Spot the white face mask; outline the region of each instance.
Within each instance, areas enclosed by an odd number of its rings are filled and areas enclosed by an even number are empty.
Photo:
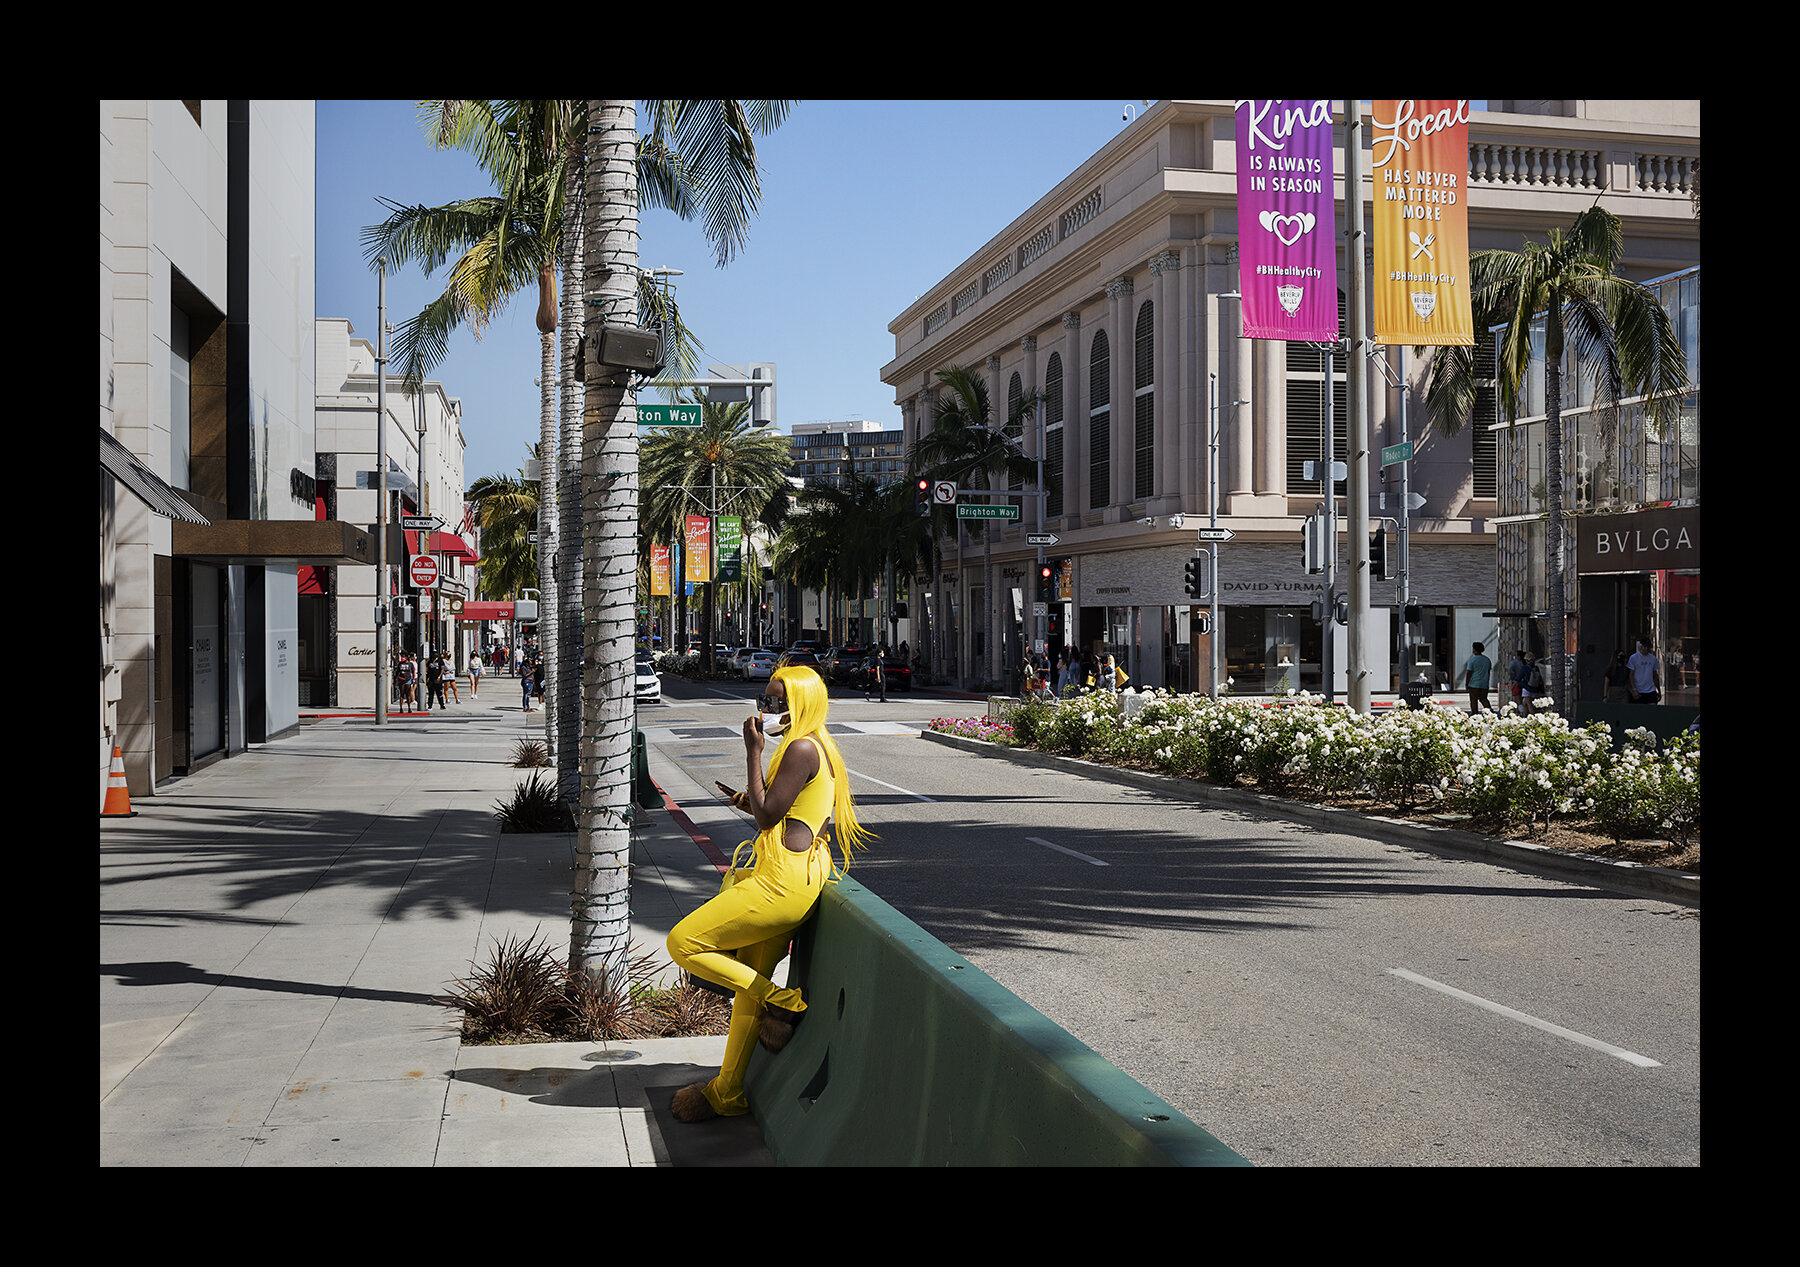
[[[779,736],[785,729],[782,723],[782,718],[787,714],[779,712],[761,712],[762,727],[764,734],[770,736]]]

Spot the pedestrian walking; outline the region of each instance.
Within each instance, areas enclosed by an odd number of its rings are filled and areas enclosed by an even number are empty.
[[[410,654],[402,652],[400,666],[402,704],[405,709],[412,710],[417,708],[418,673],[416,661]]]
[[[875,655],[870,662],[869,674],[866,680],[865,702],[869,701],[873,693],[879,692],[879,702],[887,703],[885,688],[885,650],[878,648]]]
[[[529,669],[521,663],[518,673],[522,694],[522,711],[528,712],[532,711],[532,679]]]
[[[443,654],[443,688],[454,702],[460,703],[460,698],[456,673],[450,653],[446,650]]]
[[[1662,688],[1660,665],[1648,639],[1638,638],[1637,651],[1627,662],[1630,675],[1630,690],[1632,702],[1643,704],[1655,704],[1659,702]]]
[[[1513,657],[1508,666],[1508,678],[1516,710],[1521,711],[1528,711],[1527,684],[1529,680],[1529,666],[1526,660],[1526,652],[1522,649],[1516,649]]]
[[[523,646],[513,648],[513,668],[516,675],[523,676],[526,666]]]
[[[1475,715],[1484,708],[1491,712],[1496,711],[1489,699],[1490,681],[1493,667],[1490,659],[1484,655],[1484,643],[1477,641],[1472,644],[1472,654],[1467,661],[1461,675],[1465,680],[1470,702],[1470,714]]]
[[[842,757],[825,727],[829,703],[825,683],[809,665],[776,669],[756,714],[743,725],[748,780],[743,792],[717,784],[737,810],[750,814],[758,828],[751,867],[727,873],[720,893],[674,925],[665,943],[673,963],[692,976],[731,991],[733,1004],[723,1061],[716,1077],[677,1090],[669,1107],[680,1122],[749,1113],[743,1082],[754,1042],[775,1054],[783,1050],[809,1009],[802,984],[779,987],[769,978],[824,888],[848,868],[851,853],[871,838],[858,822]],[[761,769],[765,736],[781,735],[766,777]],[[844,866],[834,871],[826,823],[833,822]]]
[[[482,657],[478,656],[471,659],[469,670],[472,701],[478,699],[479,683],[484,671]]]
[[[428,657],[425,669],[427,692],[427,711],[434,702],[440,708],[447,707],[444,697],[444,667],[442,655]]]

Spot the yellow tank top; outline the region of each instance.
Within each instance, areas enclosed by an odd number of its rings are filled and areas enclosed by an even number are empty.
[[[801,790],[787,816],[801,821],[811,829],[815,839],[822,831],[825,823],[833,814],[835,791],[835,779],[831,772],[825,753],[814,744],[819,756],[819,770]]]

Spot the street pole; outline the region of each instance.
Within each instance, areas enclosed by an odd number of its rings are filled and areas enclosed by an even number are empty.
[[[1364,314],[1362,173],[1360,103],[1357,99],[1346,100],[1346,174],[1345,178],[1348,354],[1347,359],[1347,390],[1349,414],[1348,497],[1350,563],[1348,582],[1348,693],[1351,712],[1366,715],[1370,712],[1372,686],[1365,642],[1370,602],[1369,523],[1369,417],[1363,349],[1366,324]]]
[[[378,311],[376,365],[377,369],[376,459],[378,500],[377,533],[377,574],[375,618],[376,632],[375,688],[375,719],[378,726],[388,725],[387,697],[388,617],[391,610],[387,549],[387,461],[385,441],[385,371],[386,359],[385,336],[385,259],[378,259]]]
[[[1041,537],[1044,533],[1045,503],[1043,469],[1043,455],[1046,442],[1044,400],[1042,391],[1038,390],[1036,403],[1037,423],[1036,450],[1036,489],[1039,494],[1036,500],[1036,522],[1037,534]],[[1047,627],[1049,598],[1047,593],[1044,615],[1035,617],[1035,643],[1043,645],[1047,654]],[[1034,579],[1040,576],[1045,559],[1044,548],[1040,541],[1036,548],[1036,568],[1034,572]]]
[[[1324,701],[1329,706],[1334,700],[1334,674],[1335,666],[1333,625],[1335,621],[1335,570],[1337,554],[1336,496],[1332,468],[1334,457],[1334,360],[1339,344],[1334,343],[1316,345],[1321,349],[1324,402],[1321,480],[1324,492],[1324,572],[1326,579],[1323,609],[1321,658]]]

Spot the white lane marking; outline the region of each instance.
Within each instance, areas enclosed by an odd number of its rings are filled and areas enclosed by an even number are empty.
[[[1391,974],[1465,1001],[1516,1021],[1619,1058],[1640,1067],[1660,1067],[1660,1062],[1556,1025],[1403,969],[1393,968],[1386,970]]]
[[[1041,845],[1097,866],[1107,866],[1111,864],[1038,837],[1025,837],[1029,842]]]
[[[880,780],[846,767],[848,773],[878,785],[901,793],[927,803],[937,803],[934,799]]]

